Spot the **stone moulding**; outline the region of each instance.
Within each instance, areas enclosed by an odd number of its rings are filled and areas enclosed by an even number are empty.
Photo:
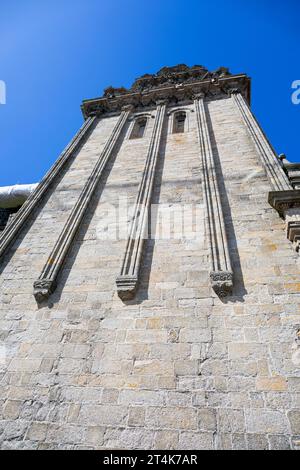
[[[195,94],[200,92],[207,93],[210,97],[228,96],[228,90],[238,86],[247,101],[250,102],[250,80],[245,74],[233,75],[226,75],[209,76],[209,74],[201,75],[190,82],[184,80],[180,73],[178,77],[174,72],[170,79],[165,82],[163,87],[147,87],[142,89],[133,87],[128,90],[124,90],[121,94],[115,93],[106,94],[102,97],[86,100],[84,100],[81,107],[84,118],[102,113],[108,113],[117,111],[122,106],[131,104],[136,107],[152,106],[159,99],[177,103],[181,101],[192,101]]]
[[[208,237],[210,252],[210,260],[211,266],[210,279],[212,287],[219,297],[224,297],[232,292],[233,284],[233,274],[230,257],[225,226],[221,200],[218,185],[214,157],[212,149],[204,102],[204,96],[200,95],[195,97],[194,103],[196,112],[199,144],[200,148],[200,154],[202,159],[204,200],[206,209],[206,218],[208,233]]]
[[[276,191],[290,190],[292,187],[274,151],[251,111],[243,96],[238,88],[236,88],[229,91],[238,110],[255,145],[272,188]]]
[[[154,124],[151,138],[147,154],[146,161],[136,200],[134,213],[123,259],[120,274],[116,279],[117,290],[119,297],[123,300],[131,300],[135,295],[139,278],[139,272],[145,235],[146,230],[148,226],[148,215],[151,202],[151,198],[159,149],[166,106],[165,102],[158,102]]]
[[[16,214],[11,223],[7,225],[0,237],[0,259],[6,250],[15,239],[26,221],[40,202],[42,201],[45,194],[48,190],[50,186],[56,179],[68,161],[79,147],[86,139],[90,131],[93,129],[97,119],[96,117],[89,117],[84,123],[68,146],[67,146],[58,159],[26,201]]]
[[[300,245],[300,190],[290,190],[288,191],[273,191],[269,193],[268,198],[269,203],[278,213],[285,221],[286,227],[286,233],[287,237],[292,243],[295,250],[299,253]]]
[[[286,222],[286,228],[287,238],[292,242],[295,249],[299,252],[300,226],[300,191],[293,188],[297,187],[299,175],[299,165],[282,162],[283,158],[276,155],[274,151],[252,113],[244,98],[241,94],[238,89],[234,89],[229,91],[237,107],[255,145],[273,190],[269,193],[268,200],[270,204]],[[293,173],[293,178],[289,175]]]
[[[124,274],[123,276],[122,274],[116,278],[117,291],[119,296],[122,300],[131,300],[135,296],[138,283],[138,276],[134,275],[128,275]]]
[[[287,175],[293,189],[300,189],[300,163],[291,162],[287,160],[286,156],[284,154],[280,154],[282,155],[279,155],[279,159],[285,172]]]
[[[233,272],[231,271],[211,271],[210,274],[210,279],[212,287],[217,294],[221,297],[225,297],[229,294],[231,293],[233,285]]]
[[[38,303],[47,299],[51,293],[55,290],[57,277],[73,239],[79,227],[84,214],[98,184],[104,169],[113,151],[123,129],[129,115],[131,109],[124,109],[121,114],[92,171],[85,184],[77,201],[72,209],[70,214],[59,236],[39,277],[34,283],[33,287],[34,289],[33,293]]]

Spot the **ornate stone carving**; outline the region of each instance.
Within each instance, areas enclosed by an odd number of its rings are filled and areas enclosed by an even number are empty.
[[[137,288],[139,277],[139,272],[145,235],[147,225],[148,213],[151,202],[151,198],[159,148],[161,139],[162,128],[166,106],[165,102],[159,101],[157,107],[151,140],[149,146],[144,169],[137,196],[129,237],[127,241],[125,252],[120,273],[116,280],[117,289],[119,297],[123,300],[128,300],[134,297]]]
[[[134,275],[121,275],[116,278],[116,282],[118,294],[119,296],[123,301],[130,300],[135,296],[136,291],[138,283],[138,276]]]
[[[31,194],[27,200],[20,209],[0,237],[0,258],[8,247],[16,237],[23,226],[38,204],[42,201],[45,194],[48,190],[50,186],[55,180],[73,154],[87,137],[87,136],[92,129],[96,121],[96,117],[89,117],[84,123],[72,141],[66,148],[35,190]]]
[[[36,299],[38,303],[43,303],[41,302],[46,301],[54,289],[54,283],[52,280],[46,279],[42,279],[35,281],[33,286],[34,288],[34,296]]]
[[[288,177],[291,184],[294,189],[296,189],[300,190],[300,163],[291,162],[287,160],[286,156],[284,154],[280,154],[278,158],[281,163],[284,170]]]
[[[120,116],[93,169],[82,190],[80,195],[69,216],[62,231],[59,236],[38,279],[34,284],[34,295],[38,303],[41,299],[45,299],[55,289],[57,276],[62,266],[70,246],[78,229],[87,207],[98,184],[104,169],[113,151],[127,120],[130,110],[123,110]]]
[[[195,99],[195,108],[197,117],[198,133],[203,172],[203,182],[204,200],[206,208],[206,217],[211,267],[210,278],[212,287],[219,296],[223,297],[231,293],[233,285],[233,276],[225,226],[221,200],[217,180],[214,157],[212,150],[204,102],[204,97]]]
[[[183,101],[192,101],[194,93],[205,92],[212,96],[222,95],[225,96],[229,88],[238,87],[248,101],[250,94],[250,81],[246,75],[231,75],[227,68],[222,67],[213,72],[208,71],[205,67],[198,65],[191,67],[181,64],[174,67],[165,67],[155,74],[147,74],[137,79],[129,89],[108,87],[104,92],[104,97],[90,100],[85,100],[82,105],[82,110],[85,117],[120,110],[124,104],[131,104],[136,107],[152,106],[159,99],[167,99],[177,103]]]
[[[155,88],[169,86],[175,84],[175,85],[191,83],[207,79],[215,79],[221,77],[230,76],[229,69],[222,67],[213,72],[209,72],[206,68],[200,65],[196,65],[191,68],[184,64],[171,67],[164,67],[155,74],[146,74],[136,80],[133,84],[130,90],[133,91],[148,91]]]

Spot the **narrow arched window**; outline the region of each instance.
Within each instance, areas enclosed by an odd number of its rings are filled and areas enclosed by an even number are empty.
[[[147,121],[147,118],[143,117],[136,120],[133,127],[130,137],[130,139],[142,138],[144,135],[145,130]]]
[[[175,114],[173,120],[173,133],[183,133],[185,129],[186,112],[179,112]]]

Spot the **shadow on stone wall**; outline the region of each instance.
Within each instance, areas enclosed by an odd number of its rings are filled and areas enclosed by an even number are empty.
[[[245,288],[239,253],[237,243],[230,205],[227,192],[225,185],[221,162],[216,140],[210,115],[206,104],[206,110],[207,122],[211,140],[212,150],[216,166],[216,171],[218,179],[218,184],[220,192],[225,222],[226,232],[228,240],[231,261],[234,274],[233,289],[232,295],[226,297],[221,299],[222,303],[233,302],[244,302],[244,297],[247,293]]]
[[[85,243],[84,239],[99,203],[104,189],[105,189],[107,181],[113,168],[115,162],[128,130],[130,123],[127,122],[121,134],[118,142],[110,158],[105,167],[99,183],[91,199],[88,210],[84,215],[69,251],[62,269],[57,278],[57,286],[55,292],[50,297],[47,303],[50,308],[55,304],[59,303],[65,286],[81,247]],[[112,285],[112,291],[115,287],[115,284]],[[76,291],[76,287],[74,287],[74,292]]]
[[[69,170],[74,161],[86,143],[97,125],[98,121],[95,121],[95,123],[89,130],[86,135],[86,137],[83,141],[73,153],[69,158],[65,164],[60,174],[58,174],[54,180],[49,187],[49,188],[39,201],[26,221],[22,226],[22,227],[14,240],[6,250],[4,254],[0,259],[0,276],[5,268],[9,263],[14,255],[15,251],[19,248],[28,232],[32,227],[36,220],[36,219],[43,210],[46,205],[55,192],[58,186],[65,176]],[[52,246],[50,246],[49,251],[51,250]],[[40,274],[38,272],[37,276]]]

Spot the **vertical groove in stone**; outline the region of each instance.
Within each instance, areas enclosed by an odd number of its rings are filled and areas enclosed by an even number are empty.
[[[150,143],[147,154],[146,161],[136,201],[134,214],[127,243],[120,273],[116,280],[118,295],[124,300],[129,299],[134,297],[138,283],[138,278],[144,240],[147,227],[147,221],[151,200],[154,178],[162,132],[162,128],[165,114],[166,103],[159,103],[157,107],[155,120]]]
[[[60,173],[69,159],[82,143],[97,121],[97,117],[89,117],[84,123],[68,146],[67,146],[58,159],[42,180],[17,213],[10,224],[6,228],[0,238],[0,257],[2,256],[9,245],[17,236],[20,230],[35,208],[43,198],[49,187]]]
[[[120,116],[94,167],[85,184],[76,203],[73,208],[59,236],[37,281],[34,282],[34,296],[38,302],[45,300],[55,289],[57,276],[61,268],[73,239],[78,229],[85,212],[93,194],[99,182],[104,169],[113,151],[127,120],[130,110],[128,109],[122,111]]]
[[[232,98],[238,109],[250,135],[257,149],[263,165],[273,189],[277,191],[284,190],[289,190],[293,189],[278,160],[270,144],[256,120],[244,98],[238,90],[231,90]]]
[[[224,297],[231,292],[233,284],[233,275],[226,233],[223,213],[217,179],[214,157],[212,149],[204,102],[204,98],[201,97],[194,100],[197,119],[198,136],[203,169],[203,182],[204,198],[206,209],[211,268],[210,277],[212,287],[219,296]]]

